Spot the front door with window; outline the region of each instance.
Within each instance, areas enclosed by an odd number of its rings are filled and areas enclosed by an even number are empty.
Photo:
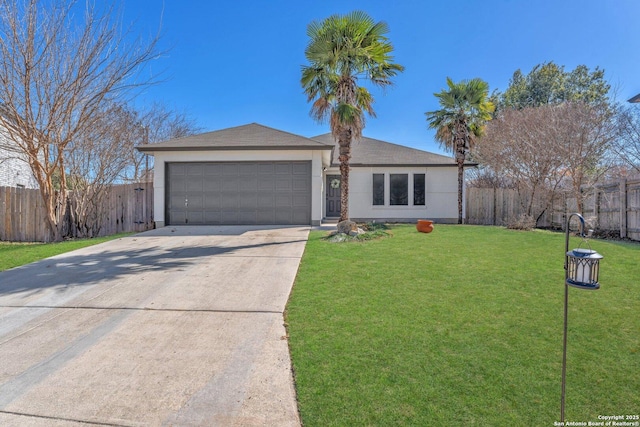
[[[326,175],[326,217],[339,217],[341,208],[340,195],[340,175]]]

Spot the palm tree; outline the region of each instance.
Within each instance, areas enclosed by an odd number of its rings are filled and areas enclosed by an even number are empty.
[[[302,67],[301,83],[309,102],[313,101],[310,114],[319,122],[329,121],[332,135],[338,143],[341,180],[341,206],[340,221],[348,220],[349,165],[352,141],[359,139],[365,126],[365,113],[375,118],[372,95],[366,88],[358,85],[359,79],[382,88],[392,85],[391,78],[404,69],[401,65],[395,64],[391,55],[393,47],[386,37],[388,26],[383,22],[374,22],[365,12],[355,11],[345,15],[333,15],[321,22],[315,21],[308,25],[307,34],[310,39],[305,51],[309,65]]]
[[[430,127],[437,130],[435,138],[443,148],[454,152],[456,162],[458,166],[458,224],[462,223],[462,203],[465,160],[478,139],[483,135],[485,123],[493,118],[491,114],[495,109],[494,105],[488,98],[488,84],[479,78],[455,83],[447,76],[447,83],[448,89],[434,94],[438,99],[442,109],[425,113]]]

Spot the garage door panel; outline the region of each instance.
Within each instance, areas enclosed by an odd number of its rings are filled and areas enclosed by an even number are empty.
[[[181,195],[175,195],[170,197],[169,202],[169,207],[172,209],[180,209],[185,207],[185,196]]]
[[[225,224],[239,224],[238,220],[237,219],[237,211],[222,211],[221,213],[222,223]]]
[[[276,192],[290,192],[292,188],[292,185],[291,180],[287,179],[287,180],[278,179],[277,181],[276,179],[276,189],[275,187]]]
[[[276,206],[275,201],[275,195],[271,194],[258,193],[258,203],[257,201],[258,206],[265,208],[273,208]]]
[[[257,213],[255,210],[245,211],[241,211],[238,211],[237,219],[239,224],[256,224],[257,222]]]
[[[201,225],[205,224],[204,220],[204,216],[202,211],[189,211],[187,212],[187,216],[188,220],[187,223],[193,225]]]
[[[216,176],[207,176],[204,181],[203,184],[203,191],[208,192],[216,192],[220,190],[222,186],[222,179],[220,179]]]
[[[276,194],[275,199],[277,208],[278,207],[279,208],[283,207],[288,208],[292,206],[292,195],[288,194]]]
[[[238,169],[240,175],[257,175],[258,169],[258,165],[254,163],[240,163]]]
[[[221,213],[218,211],[204,211],[203,218],[205,223],[208,224],[220,224],[221,222]]]
[[[307,192],[309,187],[310,187],[309,182],[308,180],[302,180],[304,179],[296,180],[294,179],[292,182],[292,187],[293,191],[302,192]]]
[[[308,196],[303,194],[301,195],[296,195],[294,194],[292,198],[292,207],[297,208],[301,208],[299,207],[305,208],[309,203],[309,198]]]
[[[276,223],[275,216],[275,210],[271,209],[267,210],[262,210],[257,212],[257,224],[274,224]]]
[[[183,163],[172,163],[169,165],[170,171],[175,177],[176,177],[180,175],[186,175],[186,170],[187,164]]]
[[[242,177],[244,178],[239,181],[238,188],[239,186],[239,191],[243,192],[244,191],[250,191],[254,192],[257,190],[258,186],[258,182],[257,178],[251,177]]]
[[[258,173],[261,175],[266,175],[270,176],[274,174],[275,166],[273,163],[259,163],[258,166]]]
[[[277,163],[279,164],[275,164],[275,174],[278,175],[291,175],[292,171],[292,165],[289,163]]]
[[[220,165],[222,165],[223,176],[224,174],[225,178],[229,176],[237,176],[239,173],[239,165],[236,163],[225,163]]]
[[[186,189],[187,181],[186,177],[178,176],[172,182],[172,189],[175,191],[183,191]]]
[[[174,211],[173,210],[171,219],[173,224],[183,224],[187,223],[187,217],[186,212],[182,211]]]
[[[245,209],[250,208],[254,210],[254,211],[258,209],[258,193],[242,193],[238,200],[238,207],[241,209]]]
[[[188,199],[188,210],[201,210],[204,206],[204,198],[203,196],[189,195],[187,201]]]
[[[221,193],[220,206],[223,209],[229,210],[231,208],[237,209],[239,205],[239,196],[237,193],[229,192]]]
[[[272,177],[261,177],[258,183],[258,190],[260,191],[267,192],[271,192],[275,191],[275,179]]]
[[[304,223],[304,221],[308,221],[308,211],[305,209],[293,209],[292,212],[292,223],[296,224],[297,223]]]
[[[307,161],[299,162],[232,162],[168,163],[167,168],[167,215],[167,224],[309,224],[311,215],[311,163]],[[187,199],[189,206],[184,206]]]
[[[204,198],[204,204],[203,208],[206,210],[219,210],[221,206],[222,202],[222,197],[221,193],[207,193]]]
[[[222,174],[222,170],[219,164],[204,164],[204,175],[209,177],[214,176],[221,176]]]
[[[188,180],[186,184],[186,192],[191,193],[195,192],[199,192],[199,193],[203,192],[203,180]]]
[[[225,176],[225,178],[222,182],[221,185],[221,189],[226,192],[236,192],[239,190],[240,182],[240,178],[236,175],[232,176]]]
[[[292,166],[292,173],[297,176],[309,177],[309,169],[308,164],[302,163],[293,163]]]
[[[281,209],[276,209],[275,214],[275,219],[276,223],[292,223],[292,213],[290,209],[285,210]]]
[[[186,175],[190,177],[195,176],[199,176],[203,175],[203,173],[204,169],[202,164],[187,164],[186,171]]]

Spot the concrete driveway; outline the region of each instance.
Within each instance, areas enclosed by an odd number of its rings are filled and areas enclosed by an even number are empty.
[[[0,426],[52,426],[104,425],[109,426],[299,426],[283,313],[308,236],[309,227],[182,227],[162,228],[61,255],[0,274]]]

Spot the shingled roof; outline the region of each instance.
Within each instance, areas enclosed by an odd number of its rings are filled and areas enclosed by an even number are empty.
[[[333,145],[314,140],[254,123],[249,124],[210,132],[170,140],[163,142],[137,146],[138,150],[144,152],[167,151],[234,150],[279,150],[286,149],[295,150],[310,149],[331,150]]]
[[[352,156],[349,162],[350,166],[454,166],[457,165],[452,157],[437,154],[379,140],[371,138],[363,137],[358,141],[352,142]],[[332,165],[335,166],[339,165],[338,157],[339,153],[336,142],[331,133],[328,133],[311,138],[317,141],[329,144],[333,144],[337,146],[333,152]],[[469,166],[475,166],[475,163],[465,163]]]

